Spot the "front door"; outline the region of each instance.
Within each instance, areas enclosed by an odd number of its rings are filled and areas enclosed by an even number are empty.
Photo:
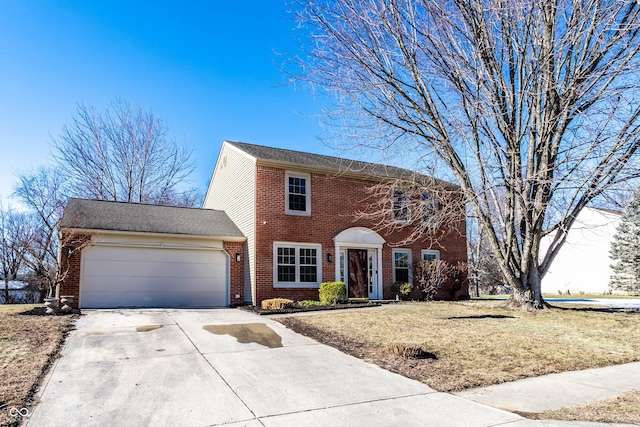
[[[353,249],[348,249],[348,298],[369,298],[368,286],[369,284],[368,251],[367,250]]]

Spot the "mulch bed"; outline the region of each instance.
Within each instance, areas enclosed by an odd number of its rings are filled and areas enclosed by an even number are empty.
[[[382,304],[375,302],[350,302],[352,303],[347,303],[323,306],[305,307],[293,307],[282,309],[262,309],[256,306],[238,306],[237,308],[260,315],[283,314],[290,314],[303,312],[307,312],[328,310],[349,309],[380,306]]]
[[[80,315],[82,310],[74,308],[69,312],[65,312],[58,310],[52,314],[46,314],[47,307],[35,307],[31,309],[23,312],[16,313],[20,315],[37,316],[57,316]]]

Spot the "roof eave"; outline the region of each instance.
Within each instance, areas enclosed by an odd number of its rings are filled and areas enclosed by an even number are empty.
[[[122,235],[137,236],[158,237],[181,238],[186,238],[200,240],[219,240],[227,242],[244,242],[248,239],[243,236],[217,236],[195,235],[187,234],[165,233],[138,231],[109,230],[103,229],[77,228],[72,227],[61,227],[60,232],[72,232],[76,234],[107,234]]]
[[[402,178],[386,177],[372,174],[364,172],[342,171],[338,169],[319,166],[314,166],[292,162],[260,158],[256,158],[256,164],[258,165],[270,167],[295,169],[303,171],[327,174],[352,178],[362,179],[370,181],[395,181]],[[442,186],[447,186],[458,190],[461,186],[442,180],[422,175],[419,176],[423,176],[427,179],[433,179]]]

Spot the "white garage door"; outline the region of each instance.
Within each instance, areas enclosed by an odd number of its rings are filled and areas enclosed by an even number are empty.
[[[80,308],[151,307],[211,307],[228,305],[227,257],[222,251],[182,249],[125,247],[115,246],[92,246],[82,251]]]

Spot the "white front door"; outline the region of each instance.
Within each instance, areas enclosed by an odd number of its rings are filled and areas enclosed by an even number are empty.
[[[377,276],[377,258],[376,254],[377,250],[373,249],[367,250],[368,283],[368,298],[371,300],[381,299],[378,295]]]

